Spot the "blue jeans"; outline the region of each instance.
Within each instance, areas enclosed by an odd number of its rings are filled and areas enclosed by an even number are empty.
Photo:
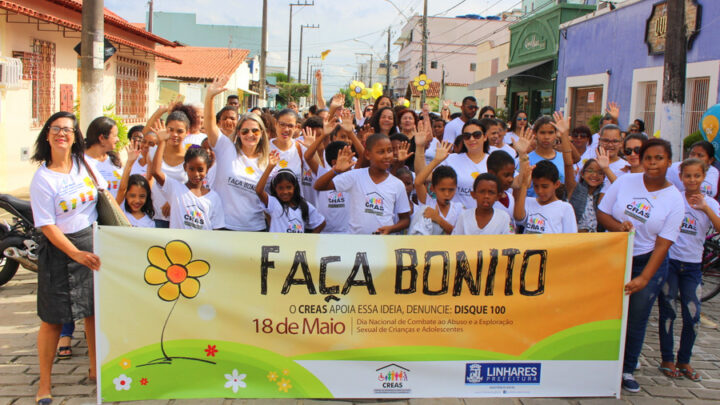
[[[655,274],[644,289],[631,295],[629,301],[623,372],[632,374],[634,372],[642,347],[644,341],[647,324],[651,311],[668,271],[668,260],[666,256]],[[642,255],[634,256],[632,264],[632,278],[639,276],[649,260],[652,253]]]
[[[683,324],[682,329],[679,349],[677,355],[677,362],[681,364],[689,364],[692,350],[697,334],[696,329],[700,319],[700,308],[701,282],[702,276],[701,263],[688,263],[670,259],[668,275],[658,297],[659,311],[659,335],[662,360],[668,362],[674,362],[673,343],[673,323],[676,318],[674,304],[679,290]]]
[[[74,322],[70,322],[62,325],[62,329],[61,332],[60,337],[72,337],[75,329],[75,324]]]
[[[155,224],[155,227],[158,228],[169,228],[169,221],[168,221],[157,219],[154,220]]]

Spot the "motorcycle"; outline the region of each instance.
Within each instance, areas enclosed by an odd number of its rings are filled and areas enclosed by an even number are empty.
[[[10,281],[17,271],[20,265],[31,271],[36,272],[38,267],[37,251],[38,245],[36,241],[39,234],[35,227],[30,202],[5,194],[0,194],[0,208],[11,214],[13,218],[11,224],[4,220],[0,222],[0,286]]]

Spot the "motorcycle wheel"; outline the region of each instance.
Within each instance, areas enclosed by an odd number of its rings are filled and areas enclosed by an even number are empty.
[[[0,250],[0,287],[10,281],[17,271],[19,266],[18,262],[7,257],[2,254],[2,250]],[[4,247],[0,246],[0,247],[4,250]]]

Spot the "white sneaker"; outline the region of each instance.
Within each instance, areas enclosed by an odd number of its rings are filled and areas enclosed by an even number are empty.
[[[718,328],[718,324],[714,322],[701,313],[700,316],[700,324],[704,327],[712,329],[716,329]]]

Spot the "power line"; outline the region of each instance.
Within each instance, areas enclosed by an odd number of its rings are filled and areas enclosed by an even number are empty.
[[[443,15],[447,13],[453,9],[466,2],[466,0],[462,0],[456,4],[448,9],[440,13],[439,13],[432,16],[438,16]]]

